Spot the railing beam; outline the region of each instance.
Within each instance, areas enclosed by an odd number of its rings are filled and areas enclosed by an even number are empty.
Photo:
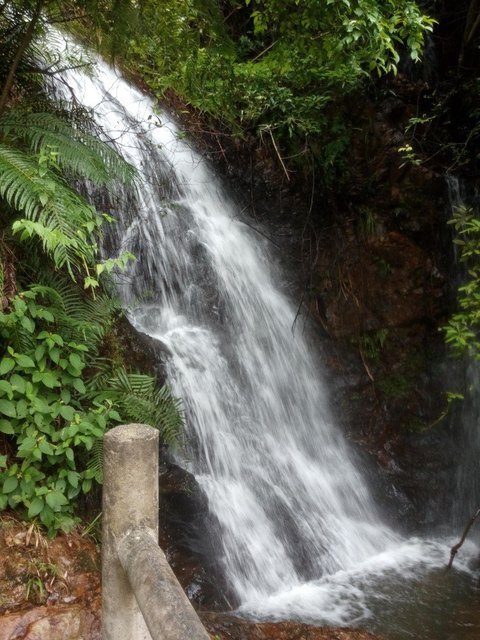
[[[163,552],[158,545],[153,532],[144,528],[130,531],[118,544],[118,556],[128,578],[153,640],[209,640],[210,636],[206,631],[173,572]]]
[[[158,512],[159,506],[158,477],[159,431],[139,423],[115,427],[104,436],[104,468],[102,543],[102,640],[209,640],[209,636],[171,569],[163,552],[158,545]]]
[[[131,528],[146,527],[152,531],[154,536],[158,539],[158,460],[159,432],[153,428],[138,424],[117,426],[104,435],[104,473],[102,519],[102,640],[153,640],[117,554],[117,544]]]

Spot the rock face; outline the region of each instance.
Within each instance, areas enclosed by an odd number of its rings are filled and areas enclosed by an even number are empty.
[[[215,552],[216,541],[206,535],[207,519],[213,518],[208,511],[207,498],[193,476],[169,460],[168,454],[163,454],[161,458],[160,471],[160,544],[177,578],[192,602],[203,609],[223,610],[232,608],[228,599],[228,590],[220,568],[214,563],[219,554]]]
[[[420,91],[416,85],[400,77],[395,86],[395,95],[385,99],[383,103],[359,108],[355,116],[361,124],[353,134],[349,160],[349,182],[345,197],[337,202],[338,209],[327,225],[318,227],[315,265],[311,277],[309,312],[321,326],[330,345],[325,347],[334,383],[333,401],[335,413],[352,439],[374,458],[385,489],[384,500],[390,501],[403,523],[433,524],[436,500],[444,502],[449,490],[450,472],[455,463],[447,422],[443,419],[447,407],[445,392],[448,387],[446,351],[439,328],[448,316],[452,297],[448,282],[451,239],[446,225],[448,204],[447,184],[442,175],[402,156],[401,148],[406,149],[405,128],[414,108],[412,100]]]

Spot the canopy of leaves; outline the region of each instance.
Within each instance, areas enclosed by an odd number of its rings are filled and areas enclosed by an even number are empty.
[[[372,75],[395,73],[402,52],[414,61],[419,59],[426,34],[432,29],[433,20],[424,15],[413,0],[287,0],[232,0],[222,3],[212,0],[166,0],[160,8],[157,2],[145,1],[139,19],[143,28],[133,36],[126,57],[142,74],[157,93],[172,87],[197,108],[225,120],[237,131],[253,127],[259,132],[269,130],[284,139],[320,134],[332,123],[326,107],[356,88]]]

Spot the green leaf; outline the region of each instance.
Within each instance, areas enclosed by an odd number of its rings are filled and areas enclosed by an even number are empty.
[[[52,510],[57,511],[62,506],[63,506],[69,503],[65,495],[58,491],[52,491],[46,495],[46,503],[50,506]]]
[[[27,400],[22,399],[18,401],[16,406],[17,416],[18,419],[22,419],[25,418],[28,412],[28,405],[26,401]]]
[[[18,484],[18,480],[16,476],[10,476],[5,479],[3,486],[3,493],[7,494],[12,492],[17,488]]]
[[[6,393],[11,399],[12,396],[12,385],[6,380],[0,380],[0,392]]]
[[[38,363],[41,362],[45,354],[46,350],[46,345],[42,344],[36,347],[34,355],[35,359]]]
[[[35,411],[39,413],[46,414],[51,414],[52,410],[52,408],[43,398],[39,397],[35,397],[32,402]]]
[[[75,488],[77,488],[79,483],[79,473],[74,471],[69,470],[67,474],[67,478],[69,483]]]
[[[1,413],[8,416],[12,418],[16,418],[17,416],[16,407],[15,409],[15,404],[11,401],[3,399],[0,399],[0,413]]]
[[[73,420],[75,412],[74,408],[70,406],[66,405],[62,405],[60,409],[60,414],[65,420],[69,421],[69,422]]]
[[[3,358],[0,363],[0,375],[4,375],[10,371],[15,366],[15,362],[13,359],[6,357],[8,358]]]
[[[37,446],[37,442],[35,438],[31,437],[27,437],[22,440],[18,450],[18,455],[24,456],[30,454]]]
[[[73,353],[69,355],[69,360],[72,366],[76,369],[80,370],[85,366],[84,363],[77,353]]]
[[[87,479],[82,482],[82,490],[84,493],[88,493],[91,489],[92,485],[92,480],[88,479]]]
[[[54,347],[49,351],[49,355],[51,359],[51,360],[57,364],[59,363],[60,355],[60,350],[58,347]]]
[[[21,354],[16,357],[17,363],[17,364],[23,368],[35,368],[35,364],[33,360],[29,356],[22,354]]]
[[[28,516],[29,518],[33,518],[36,516],[43,510],[44,506],[44,501],[41,497],[37,496],[32,501],[28,510]]]
[[[38,446],[39,450],[43,453],[47,455],[54,455],[55,452],[52,446],[45,440],[43,439],[39,441]]]
[[[23,328],[29,333],[34,333],[35,329],[35,324],[29,317],[25,316],[23,316],[20,321]]]
[[[51,372],[46,372],[41,374],[41,382],[47,387],[51,389],[60,386],[59,382],[58,377],[55,373]]]
[[[0,432],[6,434],[10,435],[15,433],[12,423],[6,420],[1,419],[3,420],[0,420]]]
[[[17,374],[13,374],[10,378],[10,382],[16,389],[19,393],[24,394],[26,389],[26,384],[25,379],[21,376]]]
[[[86,390],[84,383],[80,378],[75,378],[73,381],[73,387],[81,394],[85,394]]]

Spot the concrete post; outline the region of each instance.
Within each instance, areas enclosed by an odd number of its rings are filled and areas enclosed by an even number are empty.
[[[138,424],[132,424],[115,427],[104,435],[104,473],[102,527],[102,640],[152,640],[144,619],[117,555],[117,544],[129,530],[137,528],[148,528],[158,540],[158,460],[159,432],[153,428]]]
[[[153,640],[210,640],[210,636],[205,629],[175,576],[163,552],[158,545],[153,531],[138,528],[128,533],[118,544],[118,556],[128,578]]]

